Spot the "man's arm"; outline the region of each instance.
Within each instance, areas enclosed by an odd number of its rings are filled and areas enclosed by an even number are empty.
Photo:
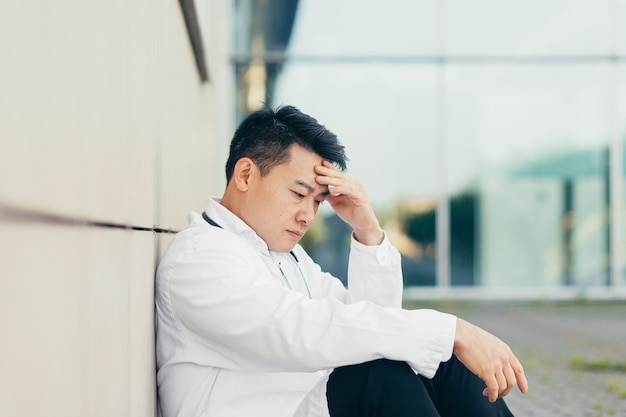
[[[461,319],[457,319],[454,352],[460,361],[486,383],[487,387],[484,393],[493,402],[500,396],[504,396],[517,384],[522,392],[527,393],[528,385],[522,366],[517,358],[506,344],[496,337],[476,326]],[[383,241],[384,234],[375,215],[363,186],[360,182],[347,176],[335,168],[329,162],[324,161],[322,166],[315,166],[317,176],[316,181],[320,184],[328,185],[330,194],[328,200],[339,217],[352,227],[355,239],[366,245],[378,245]]]
[[[182,256],[172,256],[160,267],[159,304],[177,332],[172,334],[176,344],[185,343],[191,362],[223,368],[251,371],[306,372],[365,362],[384,357],[407,361],[419,372],[432,377],[440,362],[449,358],[452,352],[455,317],[434,311],[420,310],[411,311],[382,307],[370,302],[345,303],[330,297],[312,300],[305,296],[281,286],[272,273],[264,267],[253,249],[244,247],[234,251],[224,248],[230,246],[226,234],[217,239],[214,234],[202,244],[203,250],[195,250]]]
[[[372,207],[364,187],[359,181],[346,175],[338,170],[329,161],[323,161],[321,165],[315,166],[317,184],[328,185],[329,194],[326,200],[341,219],[352,228],[353,232],[348,272],[348,285],[350,296],[350,302],[362,300],[368,300],[380,305],[401,308],[401,303],[403,286],[400,256],[397,251],[386,238]]]

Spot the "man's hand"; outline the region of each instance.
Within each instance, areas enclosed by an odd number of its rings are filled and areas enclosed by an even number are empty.
[[[517,384],[521,392],[525,394],[528,390],[528,384],[521,364],[508,345],[493,335],[478,327],[457,317],[457,327],[454,345],[454,353],[465,366],[485,382],[487,386],[482,394],[488,396],[490,402],[494,402],[498,398],[507,395],[513,387]]]
[[[328,161],[323,161],[322,165],[316,166],[315,170],[317,174],[316,180],[319,185],[328,185],[329,193],[327,200],[340,218],[349,225],[353,229],[356,240],[366,245],[378,245],[383,241],[384,235],[370,203],[364,188],[360,182],[344,174],[338,170]]]

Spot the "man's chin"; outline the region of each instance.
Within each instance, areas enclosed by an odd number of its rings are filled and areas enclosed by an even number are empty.
[[[289,253],[293,250],[297,243],[292,243],[288,244],[276,245],[276,247],[269,247],[270,251],[275,252]]]
[[[288,253],[292,251],[293,251],[293,250],[295,246],[296,245],[294,245],[289,248],[282,250],[276,252],[281,252]]]

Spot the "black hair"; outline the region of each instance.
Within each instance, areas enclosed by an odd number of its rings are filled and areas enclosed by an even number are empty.
[[[346,169],[347,158],[345,152],[336,135],[320,124],[315,119],[292,106],[282,106],[273,111],[269,106],[254,112],[244,119],[235,132],[231,142],[229,155],[226,165],[226,179],[228,183],[233,175],[235,165],[240,158],[247,157],[253,160],[258,167],[262,176],[266,175],[272,167],[288,161],[290,156],[289,147],[293,144],[297,144],[331,162],[342,171]]]

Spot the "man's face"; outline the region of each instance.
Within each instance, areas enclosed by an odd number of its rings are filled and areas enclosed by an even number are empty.
[[[291,157],[289,161],[272,168],[266,176],[262,177],[258,175],[250,184],[246,199],[246,208],[243,219],[267,244],[270,250],[284,252],[290,252],[314,222],[318,207],[328,194],[327,186],[318,184],[315,180],[314,166],[322,164],[322,158],[317,154],[307,150],[298,145],[292,145],[290,149]]]

